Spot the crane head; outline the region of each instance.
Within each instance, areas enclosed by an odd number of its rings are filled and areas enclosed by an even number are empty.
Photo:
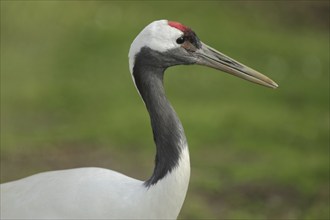
[[[161,68],[165,69],[171,66],[178,65],[183,65],[196,64],[206,66],[229,73],[243,79],[271,88],[277,88],[278,86],[273,80],[253,69],[245,65],[240,63],[232,58],[201,42],[195,33],[192,29],[180,23],[166,20],[159,20],[153,22],[144,28],[135,39],[131,45],[129,53],[129,64],[132,75],[136,57],[144,51],[148,50],[154,52],[149,54],[148,61],[143,64],[151,66],[155,68]]]

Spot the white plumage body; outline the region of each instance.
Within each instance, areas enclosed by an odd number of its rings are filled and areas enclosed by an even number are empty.
[[[187,191],[190,173],[189,157],[188,148],[185,147],[181,157],[179,166],[158,183],[148,188],[143,185],[144,182],[129,177],[111,170],[100,168],[80,168],[67,170],[46,172],[38,174],[22,179],[1,185],[1,218],[4,219],[176,219],[182,206]]]

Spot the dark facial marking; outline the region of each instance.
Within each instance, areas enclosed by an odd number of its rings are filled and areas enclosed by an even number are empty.
[[[200,41],[196,34],[195,33],[195,32],[190,29],[187,29],[184,33],[183,37],[185,40],[185,42],[188,42],[194,46],[198,49],[202,46]]]

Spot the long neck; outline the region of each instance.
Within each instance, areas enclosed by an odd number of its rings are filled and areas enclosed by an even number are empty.
[[[137,59],[133,72],[133,76],[138,90],[145,104],[150,116],[154,140],[157,150],[156,149],[155,167],[151,178],[144,183],[147,187],[155,184],[178,167],[181,157],[182,151],[186,146],[186,139],[182,125],[174,110],[165,95],[163,84],[163,80],[164,68],[159,68],[152,66],[141,65]]]

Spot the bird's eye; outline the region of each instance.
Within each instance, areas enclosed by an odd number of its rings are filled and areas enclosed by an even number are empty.
[[[181,37],[179,37],[176,41],[177,44],[180,44],[184,43],[185,39],[183,36]]]

